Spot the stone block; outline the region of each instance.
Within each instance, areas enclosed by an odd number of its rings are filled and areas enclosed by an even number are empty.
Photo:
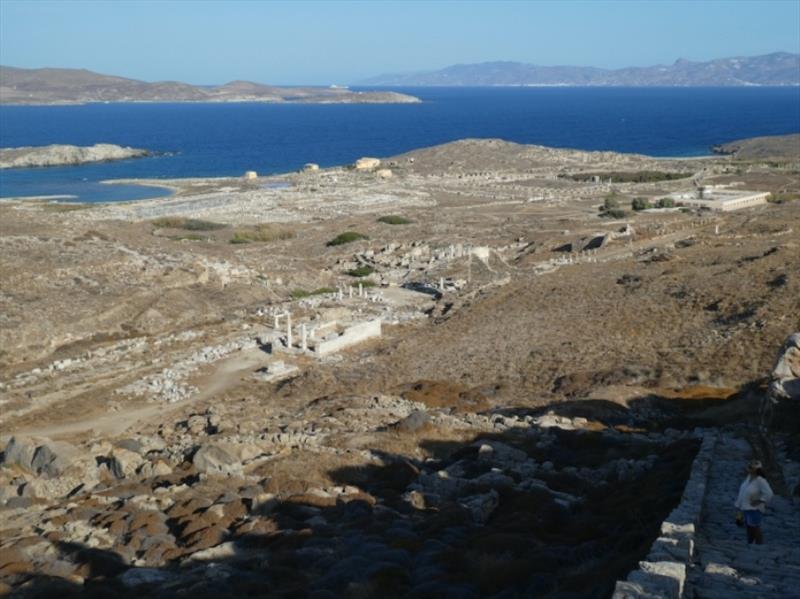
[[[652,575],[657,576],[663,579],[663,583],[670,593],[669,597],[681,599],[686,579],[686,564],[673,561],[666,561],[650,562],[644,561],[639,563],[642,571]]]
[[[663,595],[658,592],[645,588],[642,584],[628,581],[618,581],[611,599],[663,599]]]

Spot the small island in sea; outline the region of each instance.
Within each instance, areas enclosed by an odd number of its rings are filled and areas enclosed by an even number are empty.
[[[298,87],[283,87],[267,85],[246,81],[233,81],[219,86],[199,86],[173,81],[149,82],[100,74],[83,69],[64,69],[56,68],[26,69],[0,65],[0,104],[42,105],[129,102],[244,102],[342,104],[395,103],[419,103],[419,99],[411,95],[388,91],[355,91],[339,86],[323,87],[306,86]]]
[[[60,144],[11,148],[0,148],[0,169],[76,165],[151,156],[155,153],[148,150],[103,143],[98,143],[91,146],[80,146]]]

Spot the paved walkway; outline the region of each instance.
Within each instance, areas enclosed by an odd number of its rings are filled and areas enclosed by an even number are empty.
[[[748,442],[721,434],[715,449],[704,501],[701,522],[696,538],[695,562],[688,572],[685,596],[691,599],[784,598],[800,598],[800,504],[777,495],[769,504],[763,526],[765,545],[747,545],[745,529],[735,526],[735,509],[733,504],[744,476],[745,463],[751,458],[751,449]]]

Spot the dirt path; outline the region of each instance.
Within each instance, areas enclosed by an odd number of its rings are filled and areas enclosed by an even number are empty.
[[[269,363],[270,356],[259,349],[239,351],[234,355],[215,364],[210,373],[192,382],[201,392],[186,401],[169,404],[160,403],[143,405],[135,408],[108,412],[88,419],[54,425],[19,430],[0,436],[0,440],[4,443],[14,434],[55,438],[71,437],[90,432],[95,436],[115,437],[120,435],[136,424],[157,418],[161,419],[166,415],[178,409],[212,397],[233,387],[239,382],[243,374],[248,373]]]

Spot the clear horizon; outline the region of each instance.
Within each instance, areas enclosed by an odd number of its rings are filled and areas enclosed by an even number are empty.
[[[632,66],[672,65],[679,58],[698,61],[781,52],[800,53],[800,1],[640,2],[377,2],[214,2],[210,1],[154,2],[149,0],[112,2],[3,0],[0,4],[0,64],[24,68],[83,68],[100,73],[150,81],[174,80],[201,85],[221,84],[238,79],[278,85],[315,85],[346,84],[387,73],[430,71],[456,64],[508,61],[551,66],[587,66],[614,69]]]

